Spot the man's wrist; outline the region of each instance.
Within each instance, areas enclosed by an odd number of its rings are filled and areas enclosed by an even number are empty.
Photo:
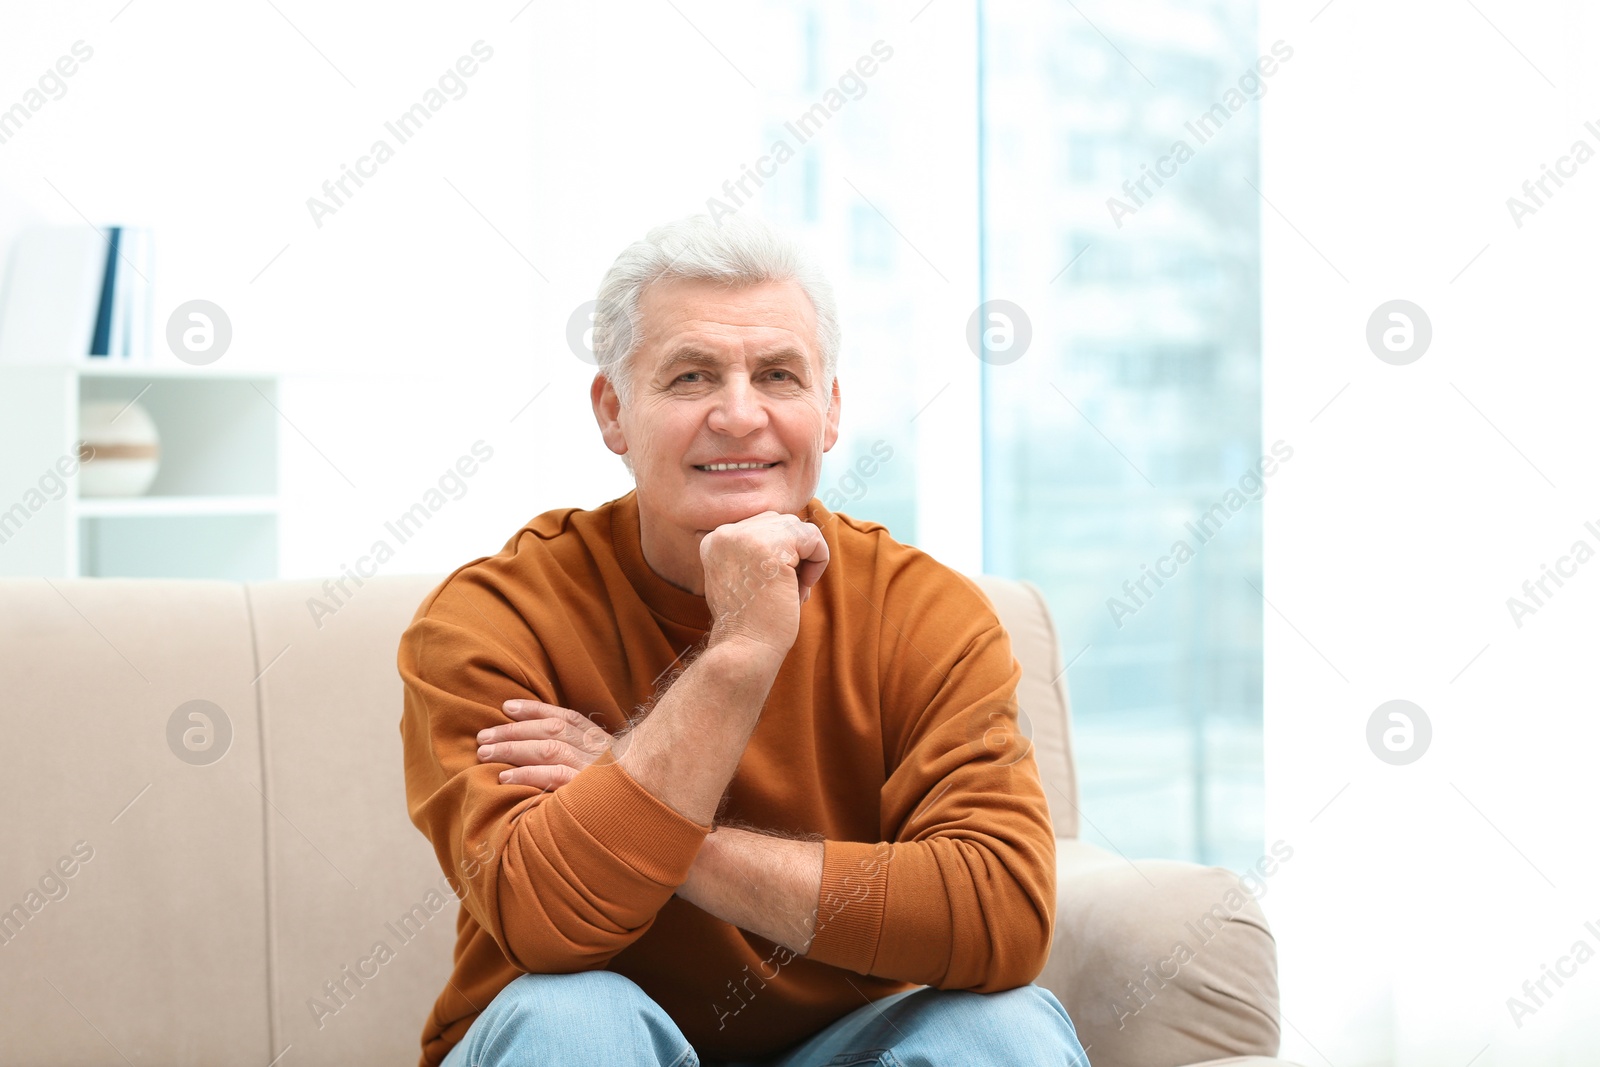
[[[781,652],[768,645],[747,637],[711,635],[708,640],[706,648],[695,662],[709,659],[715,664],[719,674],[741,680],[766,679],[769,685],[779,671],[787,655],[787,649]]]
[[[712,831],[703,839],[689,870],[686,880],[677,889],[675,894],[690,903],[697,905],[697,892],[700,882],[716,859],[716,850],[721,844],[716,840],[719,830],[714,824]]]

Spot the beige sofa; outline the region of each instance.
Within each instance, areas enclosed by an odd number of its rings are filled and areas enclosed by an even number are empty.
[[[420,1024],[449,972],[457,906],[427,844],[406,818],[398,728],[402,692],[395,665],[396,640],[441,574],[370,579],[318,627],[307,606],[321,581],[236,583],[134,580],[0,580],[0,675],[4,722],[0,834],[0,1060],[14,1065],[408,1065],[417,1061]],[[1095,1067],[1273,1063],[1279,1037],[1274,940],[1253,897],[1240,906],[1230,872],[1171,861],[1131,861],[1078,840],[1079,822],[1058,642],[1042,600],[1031,585],[980,578],[1010,632],[1025,675],[1019,701],[1028,715],[1060,842],[1056,946],[1041,980],[1066,1004]],[[1175,942],[1198,945],[1195,956],[1171,972]],[[1203,944],[1190,931],[1211,915]]]

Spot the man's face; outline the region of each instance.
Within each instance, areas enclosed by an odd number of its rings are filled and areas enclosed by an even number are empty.
[[[836,444],[840,398],[836,379],[824,388],[814,309],[798,282],[772,282],[731,289],[710,281],[671,278],[648,286],[640,299],[640,342],[632,366],[632,404],[621,409],[610,385],[597,375],[591,394],[607,446],[630,458],[643,520],[693,535],[766,511],[799,512],[816,492],[822,455]],[[713,471],[707,465],[753,460],[776,465],[760,469]]]

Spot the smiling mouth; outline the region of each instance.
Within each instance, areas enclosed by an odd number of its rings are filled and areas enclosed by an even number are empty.
[[[704,472],[713,473],[756,473],[776,467],[778,462],[762,464],[724,464],[696,465],[694,469]]]

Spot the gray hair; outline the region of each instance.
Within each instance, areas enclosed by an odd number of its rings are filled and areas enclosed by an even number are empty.
[[[814,306],[823,366],[822,391],[826,394],[837,371],[840,333],[832,287],[818,267],[795,241],[765,221],[741,212],[718,222],[705,214],[692,215],[651,229],[644,238],[621,251],[601,282],[594,314],[593,349],[600,372],[610,381],[624,407],[633,402],[632,361],[640,340],[640,298],[647,285],[662,279],[686,278],[722,281],[734,287],[773,281],[796,281]]]

